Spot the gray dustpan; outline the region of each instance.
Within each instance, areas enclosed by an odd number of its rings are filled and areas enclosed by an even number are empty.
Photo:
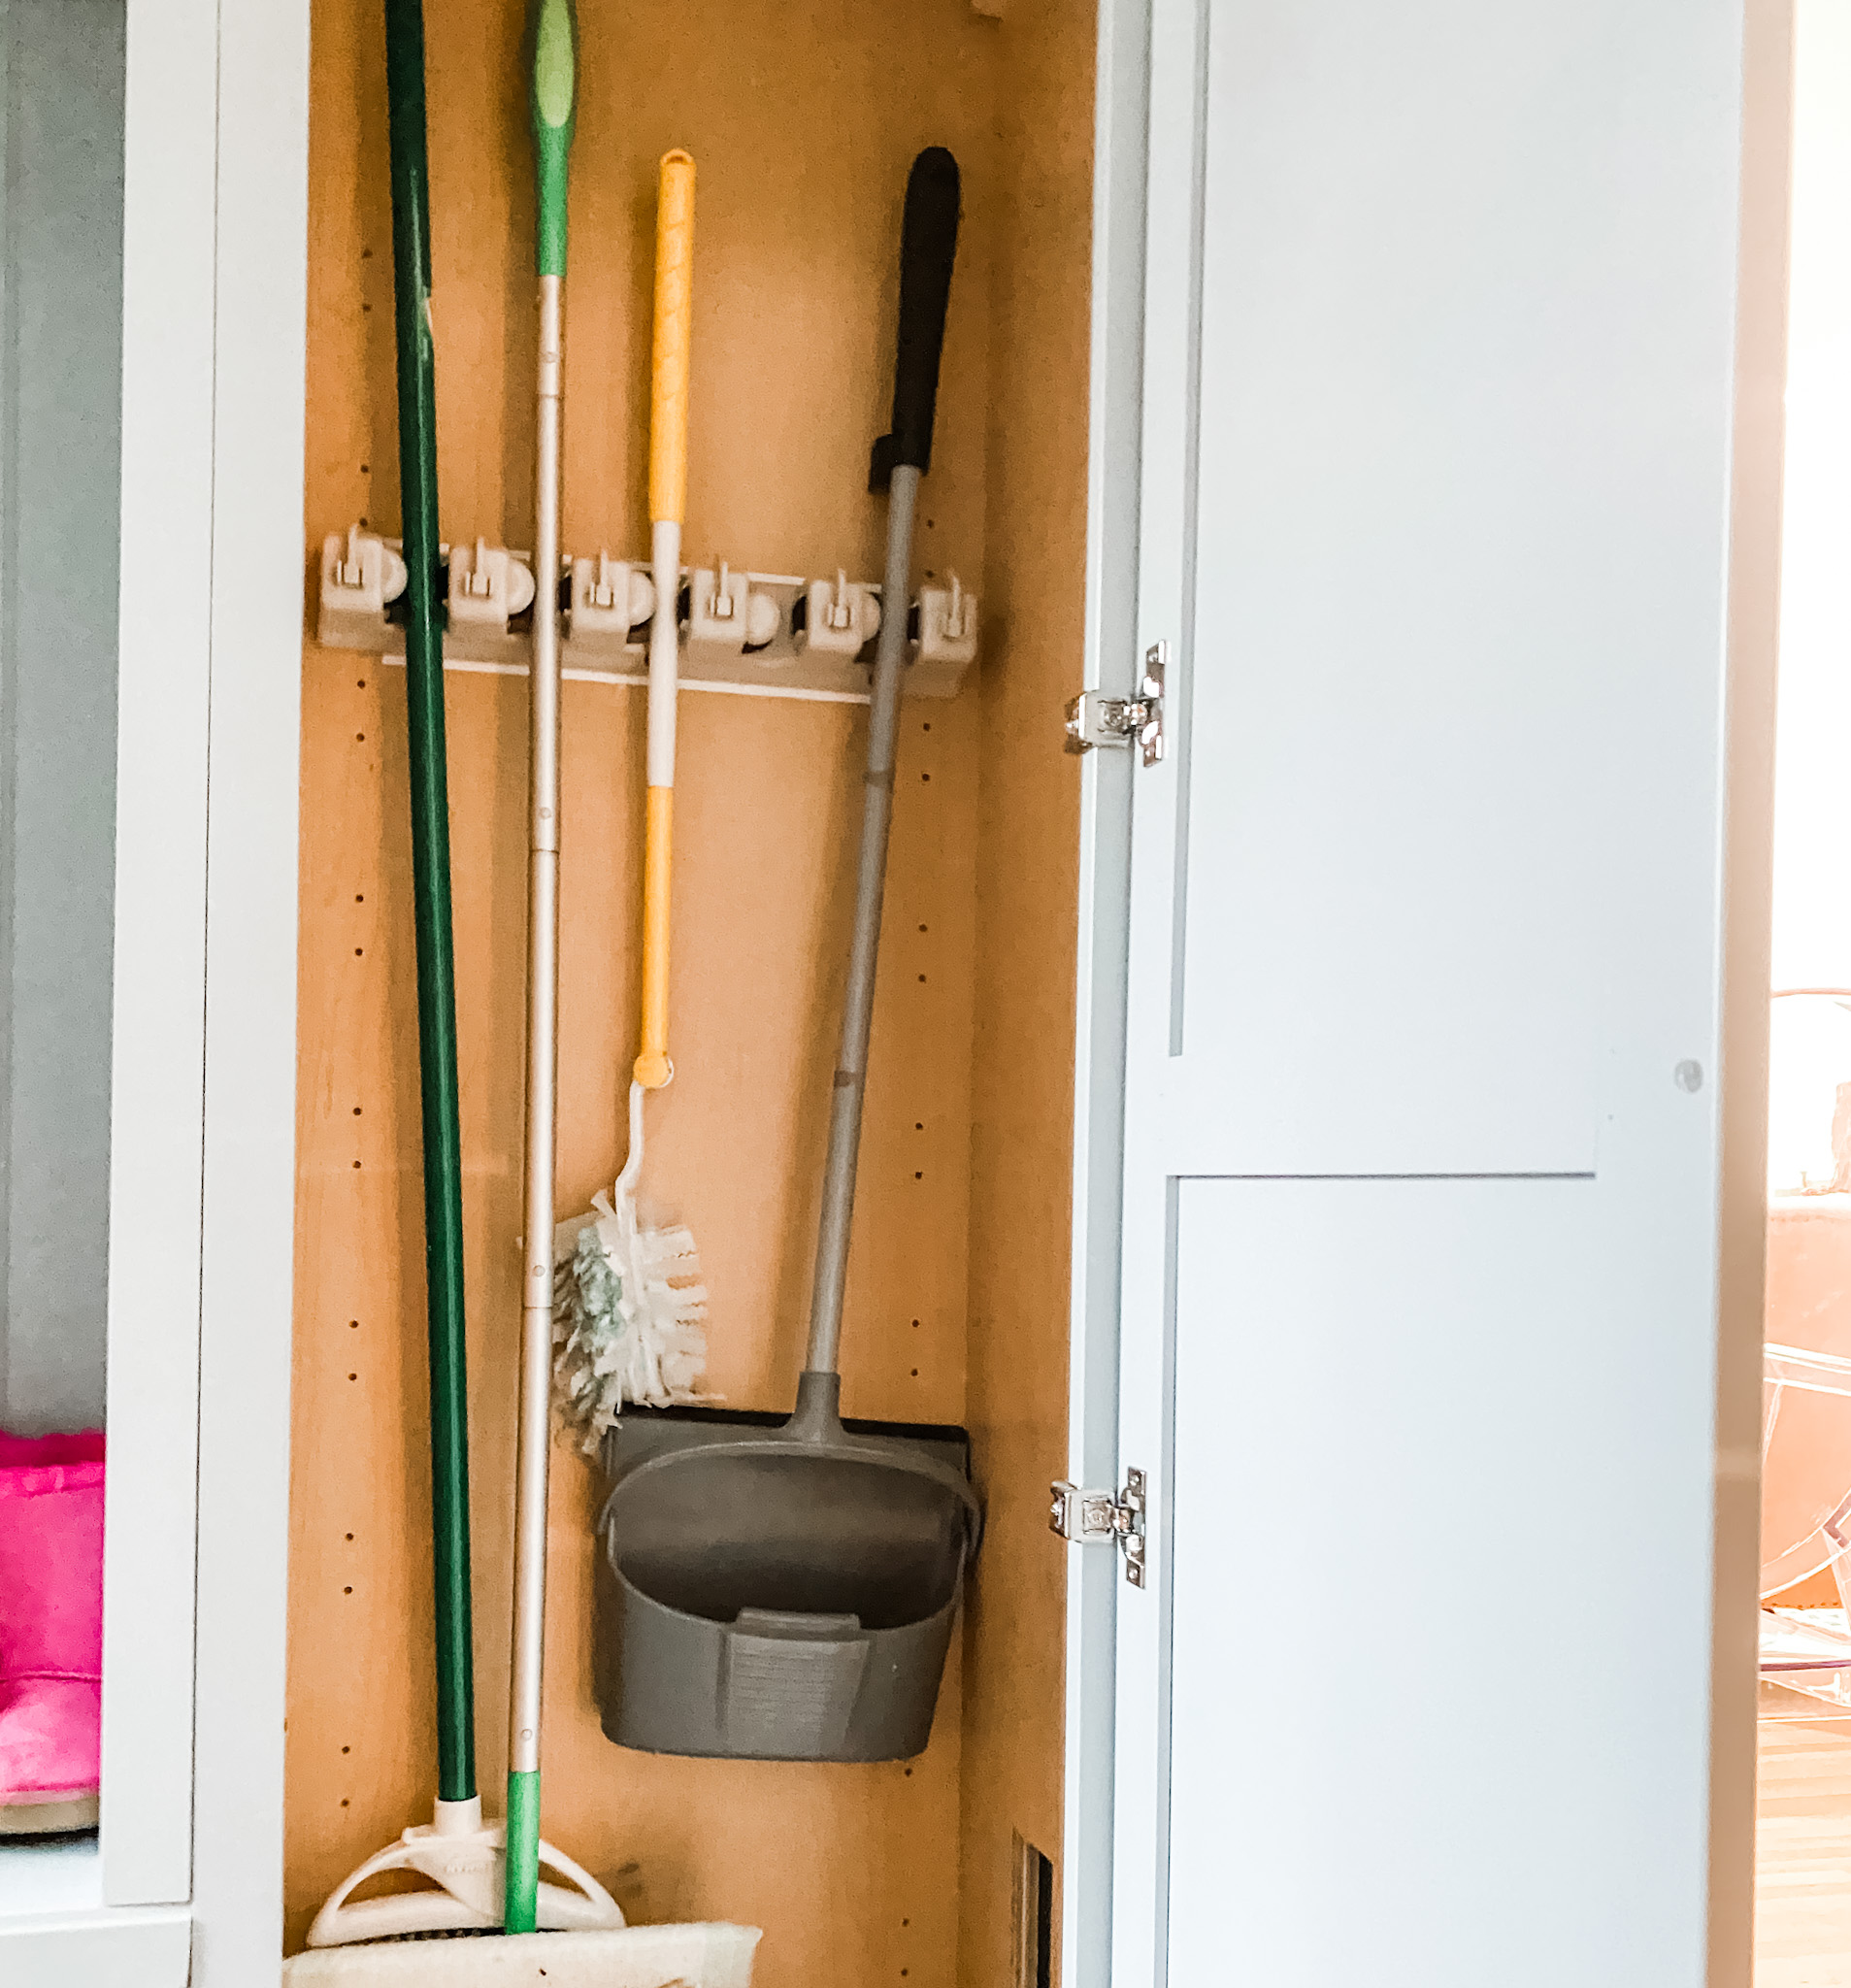
[[[601,1451],[610,1488],[598,1524],[596,1688],[606,1734],[620,1744],[656,1752],[715,1757],[867,1761],[910,1757],[925,1747],[963,1579],[980,1540],[981,1511],[970,1481],[969,1438],[961,1428],[841,1421],[838,1351],[883,894],[916,491],[929,461],[939,360],[957,231],[959,178],[950,153],[933,148],[913,162],[905,204],[893,432],[876,445],[872,484],[890,491],[882,620],[875,662],[854,926],[830,1134],[807,1364],[793,1416],[690,1408],[627,1415],[608,1432]]]

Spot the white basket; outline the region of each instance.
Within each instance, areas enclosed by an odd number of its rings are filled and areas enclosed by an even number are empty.
[[[754,1952],[761,1930],[719,1922],[506,1937],[487,1935],[385,1941],[307,1952],[283,1964],[284,1988],[750,1988]]]

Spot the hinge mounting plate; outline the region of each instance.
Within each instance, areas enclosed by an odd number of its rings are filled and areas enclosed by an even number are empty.
[[[1082,1487],[1060,1479],[1051,1484],[1050,1530],[1063,1539],[1081,1545],[1115,1545],[1123,1549],[1127,1583],[1141,1589],[1145,1578],[1145,1474],[1141,1470],[1128,1469],[1123,1491]]]
[[[1066,751],[1078,755],[1100,746],[1140,746],[1144,767],[1154,766],[1165,757],[1164,702],[1170,645],[1161,641],[1147,647],[1137,692],[1132,698],[1113,697],[1092,689],[1072,700],[1066,708]]]

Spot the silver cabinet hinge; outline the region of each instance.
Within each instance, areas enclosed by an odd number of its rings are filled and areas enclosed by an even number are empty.
[[[1058,1537],[1079,1545],[1118,1545],[1124,1552],[1126,1581],[1141,1589],[1145,1576],[1145,1475],[1140,1470],[1128,1469],[1124,1489],[1115,1495],[1109,1490],[1080,1487],[1062,1480],[1051,1484],[1050,1528]]]
[[[1161,641],[1146,648],[1138,692],[1131,698],[1111,697],[1099,690],[1088,690],[1070,702],[1066,710],[1066,751],[1078,754],[1100,746],[1140,746],[1143,765],[1148,768],[1164,758],[1164,704],[1169,644]]]

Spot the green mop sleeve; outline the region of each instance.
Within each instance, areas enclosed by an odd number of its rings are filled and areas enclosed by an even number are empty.
[[[576,119],[577,25],[571,0],[540,0],[533,13],[530,107],[535,144],[537,211],[536,252],[537,275],[562,277],[566,274],[568,160]]]

